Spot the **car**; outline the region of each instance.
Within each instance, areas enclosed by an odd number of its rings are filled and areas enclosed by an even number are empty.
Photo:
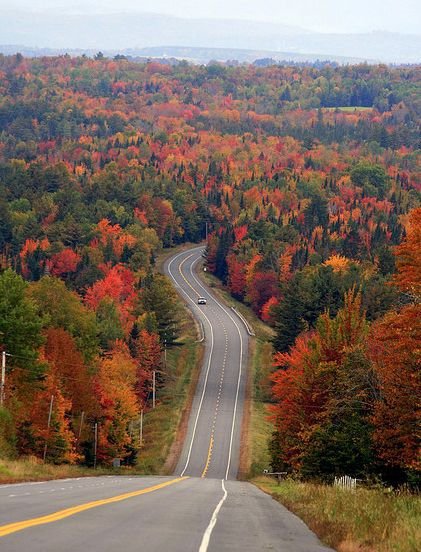
[[[198,297],[198,304],[203,305],[205,305],[207,302],[206,298],[202,297]]]

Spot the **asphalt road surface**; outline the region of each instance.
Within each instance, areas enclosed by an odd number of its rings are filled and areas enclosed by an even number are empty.
[[[195,248],[172,257],[166,265],[166,271],[174,281],[176,288],[192,309],[203,331],[206,351],[201,375],[197,388],[184,447],[175,474],[171,477],[94,477],[0,486],[0,551],[5,552],[67,552],[90,551],[200,552],[251,551],[314,552],[327,550],[298,518],[251,484],[235,480],[239,463],[240,434],[244,395],[248,334],[243,322],[226,306],[220,303],[198,277],[194,270],[201,258],[202,248]],[[196,303],[199,296],[207,298],[207,304],[202,306]]]
[[[166,271],[173,281],[176,288],[192,310],[206,338],[204,363],[189,422],[189,430],[176,472],[183,475],[224,479],[236,479],[239,463],[241,425],[246,378],[248,343],[248,333],[245,326],[236,313],[219,301],[211,291],[198,277],[195,270],[202,257],[203,247],[179,254],[166,263]],[[206,305],[198,305],[198,297],[206,298]]]

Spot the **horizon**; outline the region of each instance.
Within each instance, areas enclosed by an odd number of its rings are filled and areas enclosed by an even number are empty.
[[[185,9],[191,0],[182,0],[175,7],[169,4],[169,0],[156,0],[152,11],[144,11],[143,3],[123,0],[117,6],[108,1],[88,0],[87,5],[80,2],[70,5],[67,0],[32,0],[19,0],[12,6],[11,0],[0,0],[0,38],[3,54],[15,49],[38,50],[88,50],[120,52],[150,48],[193,48],[253,51],[258,54],[252,59],[229,53],[221,61],[226,61],[233,58],[248,62],[267,56],[277,60],[301,61],[328,60],[346,63],[364,61],[371,63],[420,63],[421,35],[416,24],[420,9],[414,7],[411,27],[408,23],[411,13],[400,9],[393,26],[391,23],[387,0],[384,11],[388,17],[374,17],[371,11],[378,6],[378,0],[373,0],[363,12],[361,0],[355,0],[351,7],[349,0],[341,0],[341,9],[329,10],[335,0],[323,0],[317,9],[302,10],[311,0],[299,0],[287,10],[282,11],[284,0],[274,6],[274,0],[261,0],[261,10],[257,13],[253,2],[245,0],[243,9],[238,9],[239,0],[226,0],[227,10],[217,9],[222,0],[214,0],[211,7],[198,5],[190,10]],[[214,58],[214,54],[208,59],[202,55],[198,57],[186,51],[182,57],[202,64]],[[402,0],[410,7],[414,0]],[[327,20],[321,26],[320,21],[325,15]]]
[[[393,0],[373,0],[369,1],[359,0],[341,0],[340,5],[334,0],[321,0],[315,8],[311,0],[297,0],[292,7],[287,0],[261,0],[258,5],[250,0],[217,0],[201,5],[191,0],[180,0],[175,7],[167,0],[156,0],[154,12],[134,0],[121,0],[118,7],[109,0],[92,0],[69,5],[67,1],[40,0],[0,0],[0,10],[13,12],[46,13],[57,15],[90,15],[125,14],[136,13],[196,20],[232,20],[279,25],[300,29],[304,32],[327,34],[356,34],[378,32],[395,33],[420,36],[421,20],[421,11],[415,0],[401,0],[398,11]]]

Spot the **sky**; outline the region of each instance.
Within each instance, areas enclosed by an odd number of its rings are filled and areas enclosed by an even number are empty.
[[[130,11],[159,13],[183,17],[248,19],[253,20],[275,22],[320,32],[364,32],[376,30],[382,30],[405,33],[421,34],[421,0],[201,0],[128,0],[48,0],[0,0],[0,8],[7,9],[21,8],[26,10],[37,11],[46,9],[55,11],[100,12]]]

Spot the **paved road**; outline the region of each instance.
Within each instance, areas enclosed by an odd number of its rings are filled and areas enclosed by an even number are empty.
[[[247,333],[241,321],[226,307],[220,304],[197,278],[193,269],[200,259],[201,249],[196,248],[178,255],[167,263],[167,269],[174,279],[178,290],[190,305],[196,317],[203,322],[206,351],[204,365],[193,405],[188,433],[176,472],[173,477],[120,477],[116,476],[74,479],[0,486],[0,551],[5,552],[57,552],[99,551],[202,552],[248,551],[319,552],[327,550],[298,518],[250,484],[235,480],[239,458],[239,443],[244,387],[244,373],[247,350]],[[207,305],[202,307],[197,305],[197,295],[207,297]]]
[[[199,383],[191,414],[188,433],[176,472],[185,475],[214,478],[236,479],[239,463],[241,424],[245,390],[248,344],[248,335],[244,324],[230,308],[221,304],[212,292],[198,277],[195,271],[202,257],[203,248],[196,248],[173,257],[166,265],[167,272],[193,312],[206,336],[204,366]],[[207,299],[207,305],[199,305],[197,302],[199,295]]]

